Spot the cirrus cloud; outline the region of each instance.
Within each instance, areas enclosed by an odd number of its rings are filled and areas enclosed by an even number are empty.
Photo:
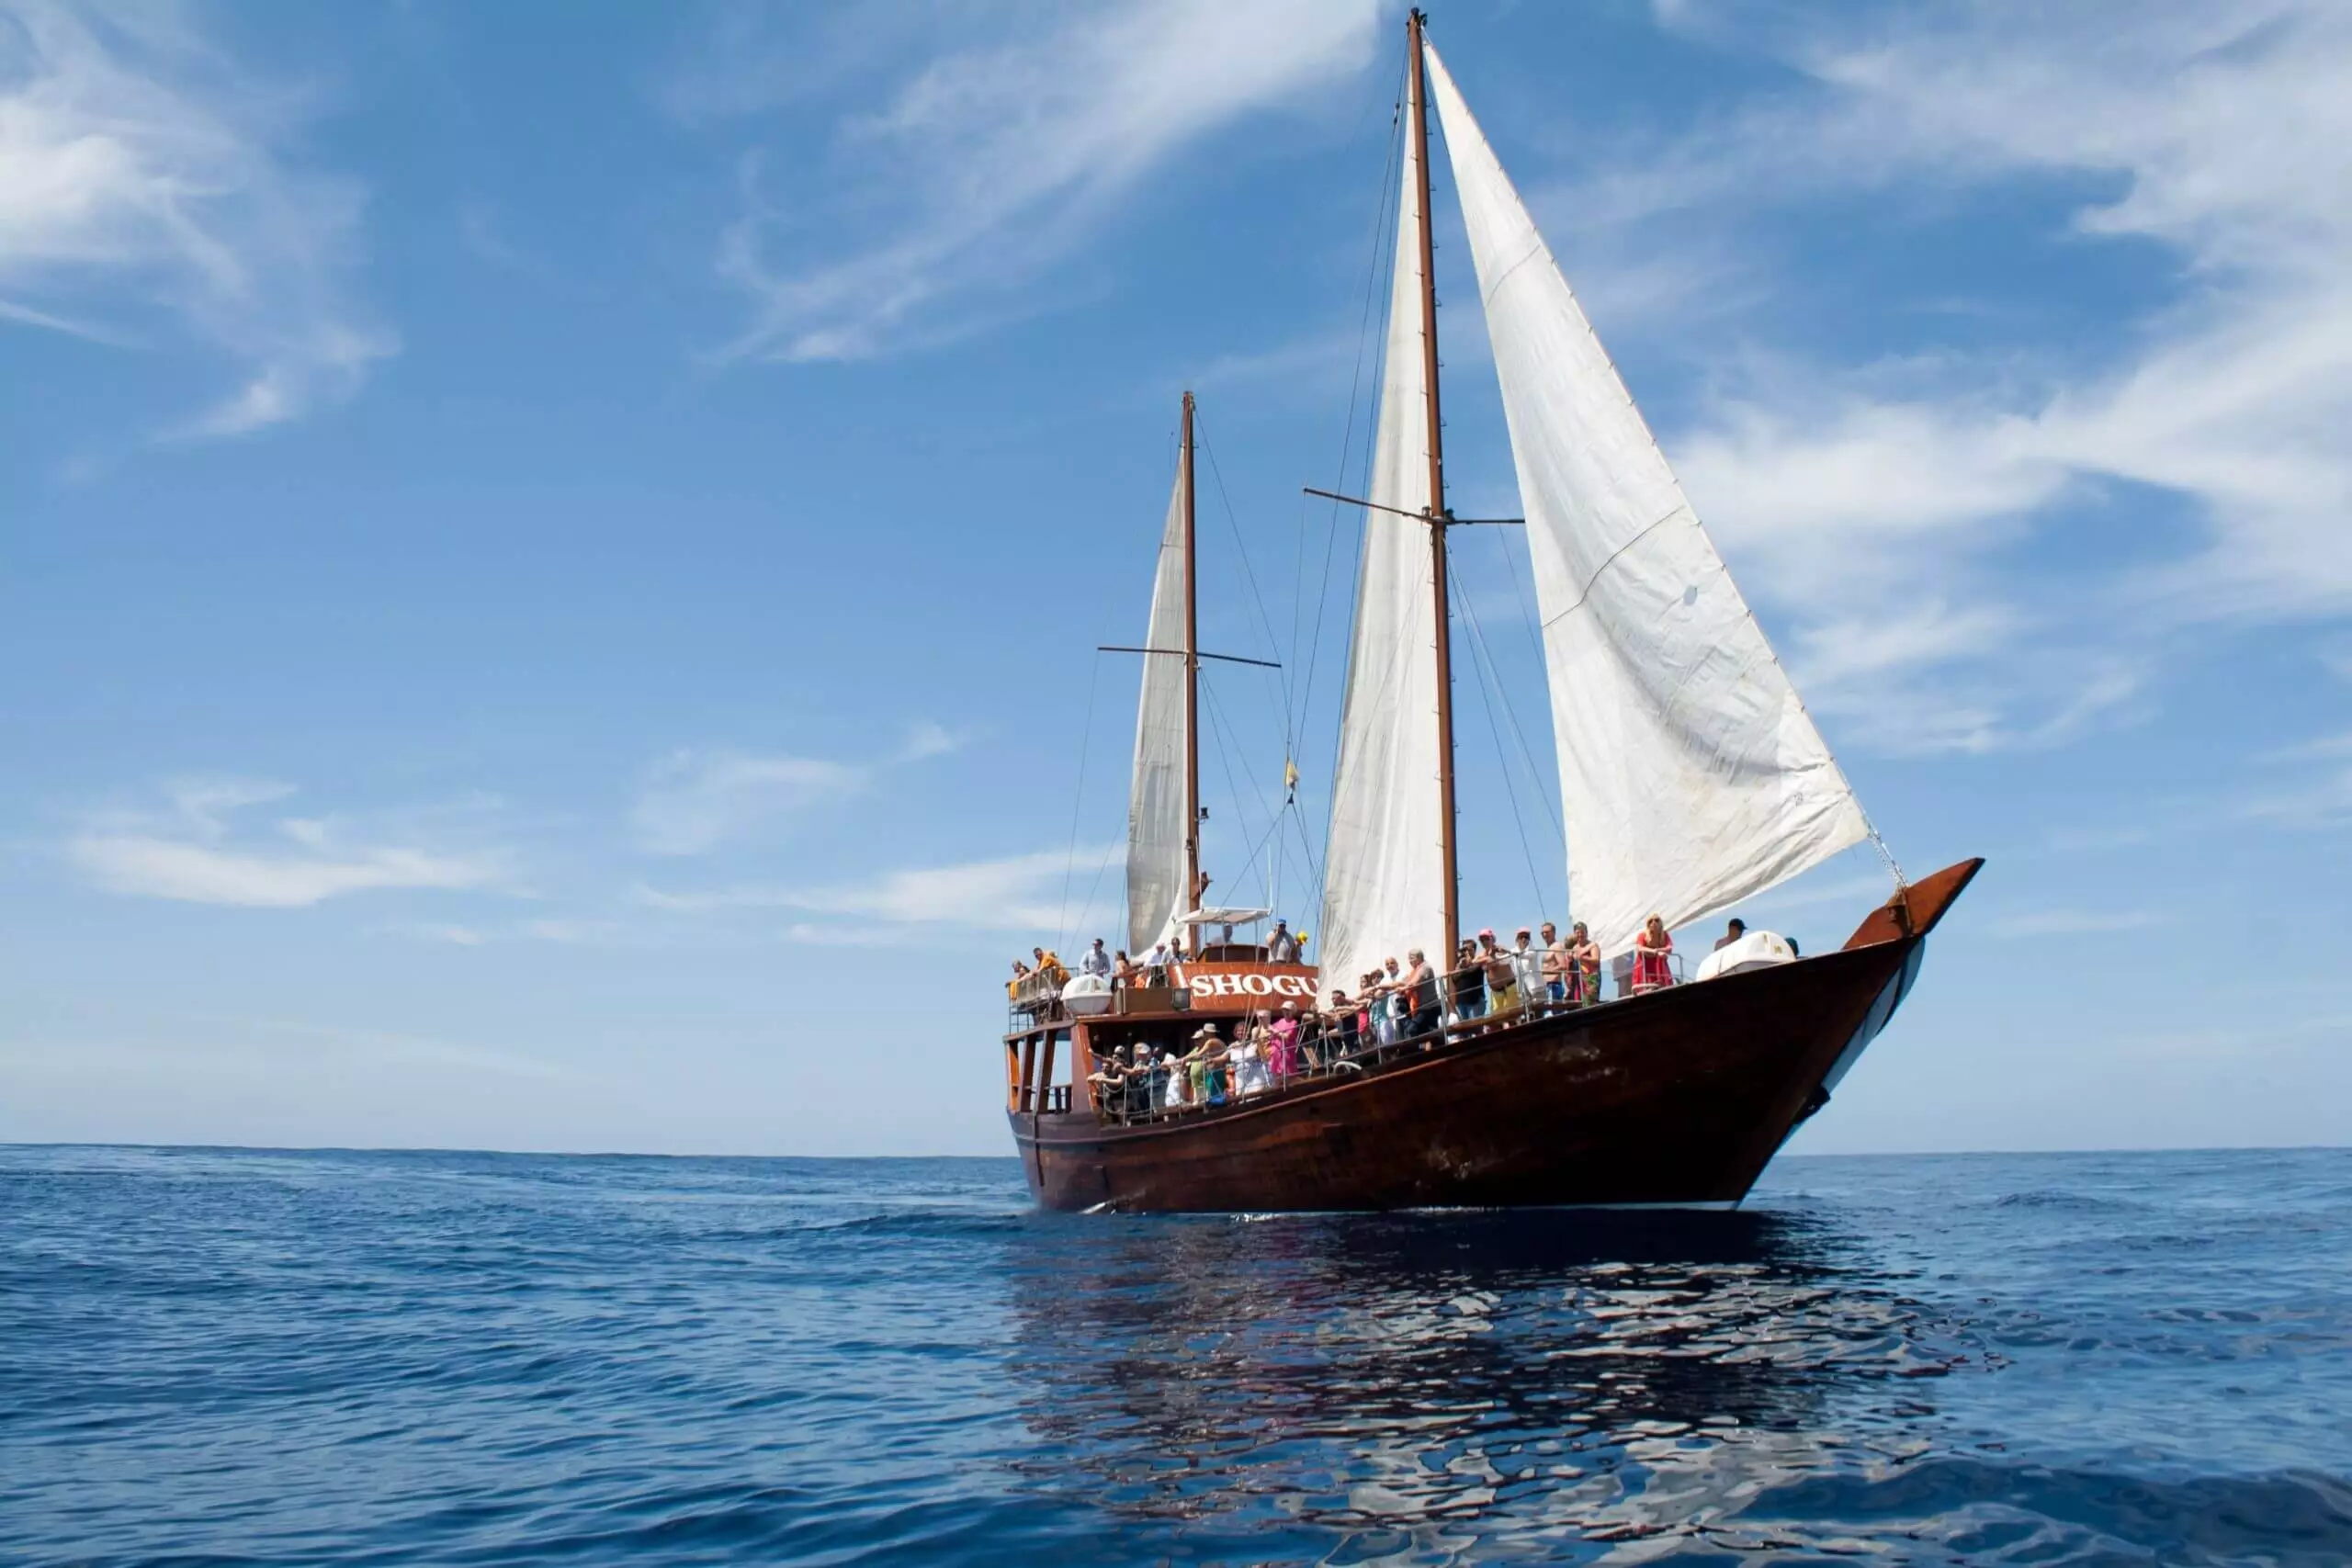
[[[1268,0],[1236,7],[1198,0],[1128,0],[1117,4],[929,17],[920,66],[890,85],[881,107],[842,117],[833,151],[858,197],[820,222],[799,192],[775,197],[765,160],[754,151],[738,164],[744,212],[720,237],[717,271],[750,300],[753,317],[721,357],[803,361],[863,359],[956,334],[1005,302],[1006,286],[1031,282],[1177,153],[1251,116],[1295,109],[1316,86],[1349,78],[1375,58],[1381,6],[1371,0]],[[823,71],[804,36],[780,45],[730,24],[705,63],[676,74],[662,95],[673,112],[692,120],[771,109],[810,95]],[[837,17],[830,54],[866,73],[876,68],[869,45],[846,42]],[[904,17],[850,33],[903,39]]]
[[[65,856],[95,886],[115,894],[204,904],[266,908],[303,908],[353,893],[395,889],[474,889],[496,884],[506,874],[503,857],[492,852],[451,850],[362,834],[332,818],[283,817],[270,824],[273,834],[236,836],[236,814],[291,795],[292,786],[270,781],[233,778],[178,780],[166,786],[167,810],[103,812],[91,818],[65,842]]]
[[[220,400],[181,419],[164,434],[187,439],[239,435],[297,418],[315,405],[349,397],[397,342],[349,298],[363,196],[351,180],[303,167],[293,148],[302,98],[243,72],[177,7],[84,9],[36,0],[0,2],[0,319],[122,347],[156,336],[132,323],[148,322],[231,363],[239,384]]]

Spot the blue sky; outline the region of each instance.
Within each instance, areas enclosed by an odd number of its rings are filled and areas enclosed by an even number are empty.
[[[1403,14],[1368,6],[201,6],[89,11],[0,0],[0,1138],[830,1153],[1001,1151],[998,981],[1012,951],[1113,928],[1135,668],[1094,647],[1139,636],[1183,388],[1202,398],[1207,645],[1287,665],[1213,676],[1209,864],[1235,897],[1280,876],[1285,907],[1309,913],[1356,525],[1297,495],[1362,463],[1364,319]],[[1906,1011],[1798,1146],[1831,1150],[2341,1142],[2352,1135],[2352,988],[2338,955],[2352,820],[2352,17],[2326,4],[1815,8],[1676,3],[1446,7],[1432,31],[1874,818],[1910,871],[1988,855]],[[1495,925],[1566,912],[1547,746],[1514,547],[1499,530],[1467,540],[1461,570],[1501,701],[1461,687],[1466,906]],[[1464,514],[1512,509],[1508,451],[1440,161],[1449,470]],[[1759,901],[1749,916],[1832,946],[1885,888],[1864,852]],[[1251,865],[1289,731],[1311,838]]]

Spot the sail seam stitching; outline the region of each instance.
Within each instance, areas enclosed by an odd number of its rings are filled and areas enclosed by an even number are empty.
[[[1577,599],[1543,623],[1544,629],[1548,629],[1584,605],[1600,580],[1614,564],[1618,558],[1639,544],[1658,527],[1673,520],[1676,516],[1689,513],[1690,510],[1687,499],[1645,527],[1611,554],[1582,585]]]
[[[1482,295],[1482,309],[1490,308],[1495,298],[1520,268],[1540,256],[1548,255],[1548,249],[1539,240],[1517,261],[1513,263],[1498,276],[1492,288]]]

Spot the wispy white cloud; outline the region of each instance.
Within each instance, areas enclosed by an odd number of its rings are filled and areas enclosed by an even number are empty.
[[[641,786],[631,815],[638,843],[650,853],[677,856],[701,855],[728,841],[775,831],[808,813],[859,796],[887,769],[930,760],[957,750],[967,738],[934,722],[911,725],[899,749],[878,761],[849,761],[787,754],[757,755],[725,750],[674,751],[653,764]]]
[[[997,930],[1051,930],[1061,923],[1060,892],[1071,866],[1091,866],[1106,857],[1105,846],[1044,852],[993,860],[881,873],[866,879],[812,886],[754,886],[691,892],[638,888],[637,899],[648,908],[681,915],[721,915],[748,911],[785,909],[908,926],[949,925]],[[787,940],[820,942],[834,927],[804,923],[786,928]]]
[[[134,347],[135,340],[124,333],[79,319],[65,317],[0,299],[0,320],[58,333],[112,347]]]
[[[951,753],[965,745],[964,737],[935,722],[922,721],[910,728],[899,752],[900,760],[907,761],[919,761]]]
[[[1318,85],[1345,79],[1374,59],[1380,6],[1373,0],[1267,0],[1237,8],[1197,0],[1125,0],[1123,4],[985,13],[928,12],[922,35],[910,38],[904,19],[880,32],[916,50],[921,65],[888,86],[883,107],[841,122],[830,169],[858,198],[819,214],[800,189],[771,195],[771,168],[755,153],[741,164],[745,210],[721,237],[717,269],[752,302],[752,321],[725,350],[726,356],[800,360],[858,359],[956,334],[1069,251],[1178,152],[1250,116],[1294,109]],[[678,74],[663,91],[672,107],[693,117],[762,110],[804,96],[825,67],[807,53],[781,55],[763,69],[765,44],[730,21],[724,60]],[[836,39],[830,63],[876,67],[871,51],[845,51]]]
[[[293,150],[302,97],[246,74],[198,31],[187,11],[173,6],[86,10],[31,0],[0,2],[0,317],[119,345],[146,337],[117,323],[155,316],[237,367],[243,384],[165,433],[189,438],[238,435],[298,417],[314,405],[349,396],[397,343],[351,301],[348,279],[358,233],[361,195],[350,181],[302,168]]]
[[[797,813],[850,798],[862,790],[872,773],[869,766],[819,758],[678,751],[658,762],[634,807],[633,821],[640,845],[651,852],[669,855],[700,855],[729,839],[768,827]]]
[[[384,934],[406,938],[417,942],[465,947],[480,947],[515,942],[538,942],[571,946],[606,946],[622,944],[630,935],[618,922],[606,919],[572,918],[547,918],[525,920],[484,923],[412,921],[390,922],[372,929]]]
[[[187,902],[248,907],[300,908],[345,895],[383,889],[466,889],[489,886],[505,876],[504,857],[493,852],[452,850],[411,842],[387,841],[329,818],[284,817],[271,824],[275,836],[235,836],[235,814],[288,796],[292,786],[264,780],[210,778],[180,781],[166,787],[167,809],[93,813],[65,842],[66,858],[95,886],[112,893]]]
[[[2264,755],[2262,761],[2282,762],[2338,759],[2352,760],[2352,730],[2316,738],[2275,750]]]
[[[779,933],[783,941],[797,945],[839,947],[865,946],[872,944],[874,934],[870,928],[849,924],[820,924],[808,922],[794,922]]]
[[[2141,714],[2166,630],[2202,621],[2266,622],[2352,613],[2352,550],[2340,523],[2352,502],[2352,289],[2351,13],[2321,0],[2150,5],[2118,1],[2054,11],[2017,3],[1830,17],[1801,10],[1690,4],[1660,8],[1663,21],[1729,51],[1775,56],[1799,76],[1680,133],[1621,133],[1607,167],[1547,190],[1554,211],[1574,210],[1566,258],[1690,254],[1716,308],[1728,298],[1748,345],[1716,364],[1703,408],[1666,433],[1669,453],[1750,591],[1792,619],[1816,707],[1901,716],[1871,738],[1901,750],[1979,750],[2043,741]],[[2116,314],[2102,335],[2054,347],[2030,324],[1970,333],[1971,347],[1842,364],[1780,333],[1809,284],[1773,233],[1792,215],[1866,194],[1883,230],[1948,215],[1953,200],[1995,188],[2083,192],[2052,248],[2137,244],[2162,303]],[[2089,506],[2163,522],[2120,534],[2108,566],[2062,542]],[[2017,563],[2032,553],[2067,556],[2065,586],[2040,584]],[[1996,326],[2007,284],[1991,278],[1960,306]],[[2049,680],[2052,669],[2096,667],[2088,690]],[[1604,333],[1615,328],[1603,288],[1594,310]],[[1672,318],[1689,348],[1688,299]],[[1713,276],[1727,256],[1745,276]]]
[[[2310,830],[2352,827],[2352,733],[2323,737],[2267,754],[2261,761],[2287,765],[2292,782],[2265,784],[2251,791],[2237,803],[2237,814],[2244,819],[2278,828]],[[2298,763],[2317,763],[2316,767],[2295,769]]]

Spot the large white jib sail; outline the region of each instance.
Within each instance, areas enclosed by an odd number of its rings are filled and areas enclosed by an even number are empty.
[[[1652,911],[1674,927],[1715,912],[1804,871],[1871,835],[1867,820],[1542,239],[1433,49],[1424,44],[1428,83],[1443,121],[1504,404],[1537,588],[1569,857],[1570,906],[1606,952],[1623,952]],[[1328,853],[1322,956],[1326,974],[1341,986],[1414,945],[1430,945],[1445,896],[1442,807],[1430,552],[1417,514],[1432,504],[1427,446],[1419,234],[1421,137],[1408,135],[1374,459]]]
[[[1721,910],[1861,841],[1871,830],[1841,771],[1787,678],[1537,230],[1434,50],[1425,45],[1426,66],[1464,219],[1509,428],[1541,614],[1569,862],[1570,908],[1607,952],[1623,951],[1651,911],[1673,927]]]
[[[1435,652],[1436,632],[1429,525],[1412,516],[1431,505],[1420,294],[1419,148],[1408,135],[1401,165],[1402,195],[1368,497],[1380,510],[1367,510],[1330,819],[1318,960],[1327,985],[1353,990],[1358,976],[1421,946],[1443,968],[1451,957],[1441,953],[1444,882]]]
[[[1142,671],[1131,786],[1127,866],[1127,952],[1140,957],[1174,931],[1174,919],[1188,908],[1185,893],[1186,738],[1185,577],[1186,475],[1181,463],[1159,552]]]

